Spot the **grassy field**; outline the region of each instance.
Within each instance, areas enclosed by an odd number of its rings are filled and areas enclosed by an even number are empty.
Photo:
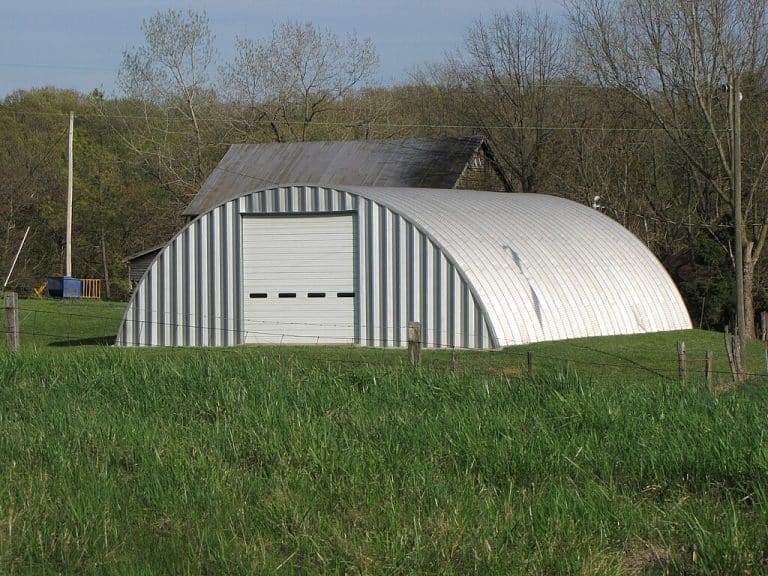
[[[57,347],[108,345],[112,344],[126,307],[126,303],[71,299],[58,300],[50,299],[21,299],[19,303],[19,317],[22,346],[27,348],[44,346]]]
[[[527,347],[495,353],[459,353],[459,371],[451,372],[449,352],[426,353],[422,370],[408,369],[403,352],[340,348],[243,348],[223,350],[121,350],[97,345],[61,346],[65,341],[95,344],[115,333],[119,307],[95,305],[78,309],[68,322],[71,338],[60,338],[59,328],[28,335],[21,353],[0,356],[0,573],[162,574],[166,573],[411,574],[742,574],[768,571],[768,452],[764,440],[768,414],[768,393],[761,377],[742,387],[710,390],[695,373],[686,385],[677,382],[675,340],[685,338],[692,359],[722,349],[721,336],[701,331],[535,345],[537,376],[531,381],[525,373]],[[752,363],[763,366],[762,347],[754,345]],[[75,318],[100,317],[82,329]],[[110,329],[107,310],[115,312],[117,319]]]

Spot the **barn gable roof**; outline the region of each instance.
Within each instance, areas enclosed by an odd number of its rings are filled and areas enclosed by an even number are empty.
[[[197,216],[256,187],[267,187],[289,182],[321,182],[325,185],[340,186],[344,185],[451,189],[456,187],[470,162],[482,149],[487,156],[492,156],[482,136],[431,139],[402,139],[261,144],[233,144],[182,214],[189,217]]]

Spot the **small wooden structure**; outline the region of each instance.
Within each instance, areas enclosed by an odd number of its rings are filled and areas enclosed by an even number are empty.
[[[101,299],[102,295],[102,279],[81,279],[82,288],[81,293],[81,297],[85,299]]]
[[[352,141],[330,141],[232,145],[213,172],[184,211],[183,215],[192,219],[251,191],[257,186],[281,183],[321,183],[325,185],[343,185],[408,188],[465,189],[501,192],[512,192],[514,187],[496,161],[486,140],[481,136],[463,137],[419,138]]]

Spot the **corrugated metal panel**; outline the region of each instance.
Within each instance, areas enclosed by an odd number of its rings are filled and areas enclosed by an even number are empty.
[[[234,281],[239,273],[240,242],[236,223],[240,218],[236,201],[209,213],[189,224],[162,250],[148,270],[132,297],[118,335],[118,344],[133,346],[221,346],[241,343],[238,316],[241,307],[238,301],[239,292]]]
[[[293,183],[318,183],[328,186],[342,187],[346,185],[439,188],[454,188],[461,179],[473,158],[479,159],[492,166],[491,160],[482,151],[483,138],[479,136],[430,139],[402,139],[233,145],[184,211],[184,216],[196,216],[252,190]],[[295,211],[293,207],[287,207],[286,211]],[[499,172],[494,168],[490,168],[495,173]]]
[[[596,211],[573,202],[549,196],[420,189],[350,187],[343,190],[309,186],[288,186],[253,192],[214,209],[191,223],[166,247],[147,272],[130,303],[117,342],[124,345],[171,345],[218,346],[243,342],[241,278],[241,212],[257,214],[356,211],[357,295],[355,342],[372,346],[404,346],[408,320],[423,322],[423,345],[489,348],[545,340],[683,329],[692,326],[681,298],[665,270],[645,246],[623,227]]]

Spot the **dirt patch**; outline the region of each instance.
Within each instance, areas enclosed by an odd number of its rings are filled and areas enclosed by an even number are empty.
[[[739,385],[735,382],[727,382],[723,383],[720,383],[712,387],[714,392],[720,394],[731,392],[735,390]]]
[[[672,561],[672,553],[670,548],[646,542],[636,542],[625,549],[623,568],[622,573],[630,575],[637,575],[656,570],[664,570],[669,567]]]

